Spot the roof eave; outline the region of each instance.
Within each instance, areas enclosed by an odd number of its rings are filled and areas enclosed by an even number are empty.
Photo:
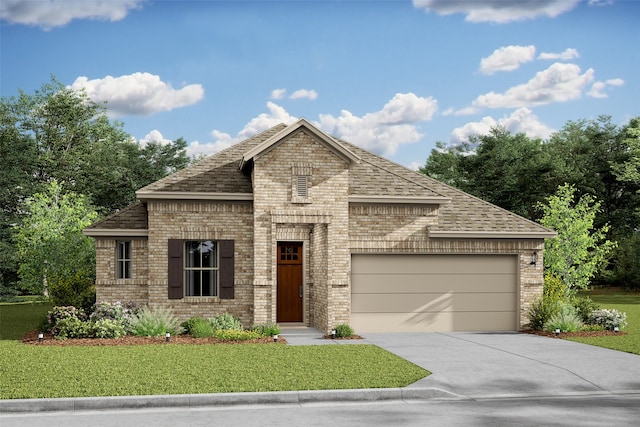
[[[150,200],[196,200],[229,201],[253,201],[253,193],[220,193],[204,192],[156,191],[138,191],[136,194],[137,198],[143,201]]]
[[[498,231],[429,231],[429,238],[470,239],[545,239],[557,237],[557,233],[553,231],[538,231],[520,232]]]
[[[96,228],[94,229],[88,228],[81,231],[84,235],[92,237],[148,237],[148,229],[112,229]]]

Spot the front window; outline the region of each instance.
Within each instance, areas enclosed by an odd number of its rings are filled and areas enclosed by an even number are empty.
[[[185,288],[186,296],[218,296],[218,251],[217,242],[207,240],[205,241],[185,241]]]
[[[131,241],[116,241],[116,277],[119,279],[127,279],[131,278]]]

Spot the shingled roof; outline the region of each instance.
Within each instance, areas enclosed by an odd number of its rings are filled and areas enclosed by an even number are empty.
[[[414,171],[365,150],[345,141],[334,139],[356,156],[358,162],[352,162],[349,175],[349,194],[352,201],[364,200],[368,197],[383,200],[407,201],[440,204],[438,225],[428,227],[430,237],[455,238],[462,237],[531,238],[554,237],[554,232],[538,224]],[[139,199],[166,197],[176,199],[210,198],[212,194],[231,199],[252,200],[252,179],[240,169],[245,153],[252,153],[261,144],[287,129],[286,125],[280,124],[204,159],[184,169],[140,189],[137,193]],[[90,230],[103,229],[146,229],[146,210],[141,202],[91,226],[86,234],[97,235]],[[300,127],[300,121],[295,125]]]

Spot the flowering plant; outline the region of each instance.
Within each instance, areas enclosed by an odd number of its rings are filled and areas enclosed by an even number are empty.
[[[113,303],[103,302],[95,304],[93,312],[90,317],[90,322],[97,322],[101,320],[109,320],[121,324],[127,332],[131,332],[131,324],[133,319],[138,311],[136,304],[132,302],[127,302],[123,303],[119,301]]]
[[[55,306],[48,312],[47,317],[47,325],[49,330],[55,335],[59,332],[57,326],[60,321],[71,319],[82,321],[85,321],[87,317],[86,314],[82,308],[77,308],[73,306]]]
[[[619,311],[615,309],[601,309],[592,311],[589,317],[589,324],[601,325],[605,327],[605,329],[613,330],[616,325],[619,329],[623,329],[627,326],[626,313]]]

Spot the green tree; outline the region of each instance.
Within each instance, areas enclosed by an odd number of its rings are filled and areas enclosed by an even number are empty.
[[[20,284],[25,291],[37,294],[46,292],[47,279],[55,278],[59,280],[78,276],[95,278],[95,250],[92,238],[83,235],[82,230],[96,220],[97,215],[84,196],[73,193],[64,193],[62,187],[57,181],[53,180],[45,193],[36,193],[22,204],[26,214],[17,228],[15,238],[20,264],[19,268]]]
[[[583,195],[579,200],[575,200],[576,190],[574,186],[565,184],[558,188],[556,194],[549,197],[546,204],[540,206],[544,214],[541,220],[541,224],[556,231],[558,236],[545,242],[544,264],[550,274],[561,279],[565,283],[567,295],[573,294],[574,290],[587,288],[597,271],[605,265],[608,255],[616,246],[615,242],[608,241],[605,237],[609,227],[605,225],[598,229],[594,229],[593,225],[596,214],[600,208],[600,204],[591,195]]]
[[[624,131],[624,136],[623,143],[628,151],[628,158],[623,161],[623,162],[613,165],[614,172],[617,178],[622,181],[628,181],[640,186],[640,118],[634,118],[629,123],[629,124]]]
[[[536,206],[561,183],[556,171],[557,167],[555,159],[547,153],[542,140],[529,138],[524,133],[512,134],[501,127],[494,127],[488,134],[471,136],[469,142],[457,146],[445,148],[444,144],[438,143],[437,148],[432,151],[424,167],[418,170],[423,173],[506,209],[531,219],[537,219]]]

